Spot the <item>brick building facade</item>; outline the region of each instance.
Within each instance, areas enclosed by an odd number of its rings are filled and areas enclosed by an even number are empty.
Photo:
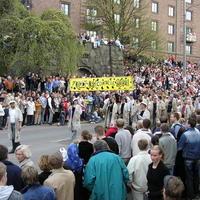
[[[133,0],[140,4],[144,3],[148,5],[147,9],[147,13],[152,19],[151,23],[152,31],[156,31],[159,29],[160,34],[163,38],[163,53],[167,59],[171,55],[175,56],[177,60],[183,60],[183,52],[184,48],[183,39],[183,25],[184,15],[183,6],[184,0]],[[82,26],[84,22],[85,16],[87,15],[86,0],[31,0],[31,8],[34,12],[41,13],[46,9],[50,9],[63,10],[69,17],[76,33],[80,33],[84,31]],[[188,34],[186,47],[187,55],[187,60],[191,61],[200,62],[200,25],[199,27],[200,22],[198,16],[200,5],[199,0],[186,0],[186,25]]]

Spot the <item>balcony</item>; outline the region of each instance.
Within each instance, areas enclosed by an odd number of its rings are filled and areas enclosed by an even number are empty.
[[[193,43],[197,41],[197,38],[196,33],[187,33],[186,38],[186,42],[191,43]]]

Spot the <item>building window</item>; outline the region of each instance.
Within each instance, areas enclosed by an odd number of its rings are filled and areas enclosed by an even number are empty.
[[[192,33],[192,28],[188,27],[186,27],[186,32],[187,34]]]
[[[186,45],[185,50],[187,55],[191,55],[192,53],[192,46],[190,45]]]
[[[136,29],[140,28],[140,18],[134,18],[134,24],[135,28],[138,28]]]
[[[133,46],[134,48],[138,48],[139,46],[139,38],[137,37],[133,37]]]
[[[156,21],[152,21],[151,23],[151,27],[152,31],[157,31],[158,29],[158,22]]]
[[[191,4],[192,2],[192,0],[185,0],[185,2]]]
[[[152,13],[158,13],[158,3],[156,2],[152,2]]]
[[[96,19],[95,17],[97,16],[97,10],[93,8],[87,8],[87,13],[86,17],[88,22],[91,23],[95,23]]]
[[[140,8],[140,0],[134,0],[134,7],[136,8]]]
[[[70,14],[70,4],[68,3],[61,3],[61,11],[63,11],[65,15],[69,16]]]
[[[174,33],[174,25],[172,24],[168,24],[168,34],[173,35]]]
[[[114,19],[116,24],[119,24],[120,22],[120,14],[114,14]]]
[[[170,17],[174,17],[174,12],[175,8],[173,6],[169,6],[168,10],[168,14]]]
[[[169,50],[167,51],[171,53],[174,52],[174,42],[168,42],[167,49]]]
[[[187,9],[186,14],[186,20],[188,21],[192,21],[192,11],[188,11]]]
[[[93,17],[97,15],[97,10],[93,8],[87,8],[87,16],[89,16]]]
[[[92,36],[96,37],[97,33],[96,31],[88,31],[90,30],[86,31],[87,35],[91,37]]]
[[[121,3],[120,0],[114,0],[114,3],[119,4]]]
[[[157,49],[157,42],[158,41],[154,40],[152,41],[151,42],[151,48],[153,49]]]

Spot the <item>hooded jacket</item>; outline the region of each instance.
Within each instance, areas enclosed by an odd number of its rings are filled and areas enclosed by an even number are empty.
[[[0,186],[0,200],[23,200],[22,196],[19,192],[15,191],[13,186]]]

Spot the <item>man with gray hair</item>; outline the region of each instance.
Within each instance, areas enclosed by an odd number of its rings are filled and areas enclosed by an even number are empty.
[[[94,144],[95,153],[93,155],[90,159],[87,165],[85,170],[84,181],[84,187],[86,187],[91,193],[90,199],[98,199],[105,200],[112,199],[125,200],[127,195],[126,190],[126,183],[128,182],[129,176],[128,171],[122,159],[117,155],[110,151],[107,143],[103,140],[97,140]]]
[[[6,185],[7,183],[7,176],[6,167],[1,161],[0,163],[0,199],[5,200],[21,200],[23,199],[21,194],[19,192],[15,191],[13,186],[12,185],[8,186]]]

